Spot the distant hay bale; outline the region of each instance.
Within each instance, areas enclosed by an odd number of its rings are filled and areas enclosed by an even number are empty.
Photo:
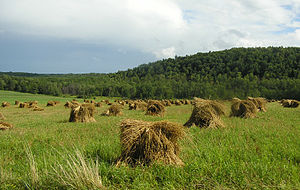
[[[82,105],[74,107],[73,106],[70,115],[69,122],[95,122],[94,116],[95,108],[93,104],[82,104]]]
[[[6,119],[4,115],[0,112],[0,120],[5,120]]]
[[[183,104],[182,103],[180,100],[175,100],[175,105],[179,106]]]
[[[38,102],[39,101],[32,101],[28,102],[25,103],[27,103],[29,108],[35,108],[37,106]]]
[[[101,114],[101,115],[106,116],[119,116],[123,115],[122,111],[122,107],[123,106],[114,104],[110,106],[108,110]]]
[[[180,152],[180,147],[177,141],[185,135],[183,127],[175,123],[165,121],[155,122],[149,122],[137,120],[127,119],[121,123],[121,133],[120,137],[122,154],[118,160],[117,165],[126,164],[133,165],[149,165],[155,162],[161,162],[165,164],[178,165],[182,166],[184,164],[179,156]]]
[[[282,100],[281,101],[281,105],[284,107],[293,108],[297,108],[299,105],[300,104],[299,101],[295,100],[286,99]]]
[[[2,107],[10,107],[10,103],[8,102],[2,102]]]
[[[15,105],[19,106],[20,102],[16,100],[15,103]]]
[[[29,106],[29,104],[27,103],[20,102],[19,107],[20,108],[28,108]]]
[[[171,106],[172,104],[170,100],[165,100],[165,106]]]
[[[60,101],[53,101],[55,104],[56,105],[60,104]]]
[[[256,114],[258,110],[254,103],[252,101],[248,100],[240,100],[242,101],[237,101],[233,102],[232,106],[231,107],[231,112],[230,116],[245,118],[252,118],[256,117]]]
[[[5,130],[14,128],[13,127],[13,125],[5,122],[0,121],[0,130]]]
[[[98,102],[94,104],[96,107],[102,107],[102,106],[101,102]]]
[[[48,101],[46,106],[49,106],[47,107],[52,106],[56,106],[56,103],[53,101]]]
[[[129,106],[129,110],[141,110],[146,111],[147,107],[147,103],[143,102],[133,102],[135,103],[131,103]]]
[[[194,124],[199,127],[201,128],[205,127],[206,128],[220,128],[224,127],[224,125],[220,117],[221,115],[225,115],[224,106],[220,103],[216,101],[211,100],[197,99],[196,99],[194,103],[194,107],[191,115],[189,119],[183,126],[190,127]]]
[[[64,105],[65,108],[71,108],[73,104],[71,102],[67,101]]]
[[[191,101],[189,100],[185,100],[184,103],[186,105],[190,105],[191,103]]]
[[[266,108],[267,100],[263,98],[260,97],[256,98],[248,97],[247,99],[253,102],[259,111],[261,111],[266,112]]]
[[[162,104],[161,102],[154,100],[153,100],[149,102],[147,106],[146,115],[159,116],[163,116],[165,112],[165,108]]]

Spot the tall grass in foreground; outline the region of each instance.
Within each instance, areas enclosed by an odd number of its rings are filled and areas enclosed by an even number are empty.
[[[30,179],[31,185],[27,184],[25,185],[30,186],[32,186],[30,187],[36,189],[39,185],[39,173],[35,159],[31,150],[29,146],[27,145],[24,146],[26,155],[29,163],[29,166],[30,170],[28,174]]]
[[[101,179],[98,172],[99,170],[98,165],[98,161],[94,162],[85,160],[84,156],[82,154],[79,150],[76,150],[74,155],[70,154],[65,158],[66,163],[58,163],[53,167],[54,175],[54,179],[61,185],[69,187],[67,188],[78,189],[103,189],[103,187]]]

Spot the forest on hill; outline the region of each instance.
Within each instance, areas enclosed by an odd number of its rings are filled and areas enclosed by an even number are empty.
[[[95,96],[103,96],[131,98],[141,98],[145,99],[150,98],[160,99],[171,98],[187,98],[198,97],[214,99],[229,99],[233,97],[244,98],[248,96],[258,97],[259,96],[271,99],[277,99],[290,98],[300,100],[300,48],[296,47],[270,47],[266,48],[234,48],[222,51],[203,53],[198,53],[194,55],[166,59],[151,63],[141,65],[135,68],[108,74],[99,74],[95,73],[83,74],[40,74],[24,73],[4,72],[0,73],[0,90],[6,90],[59,96],[62,95],[75,95],[79,97],[89,98]]]

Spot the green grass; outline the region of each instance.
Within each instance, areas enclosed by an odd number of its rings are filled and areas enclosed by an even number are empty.
[[[267,113],[259,113],[257,118],[251,119],[230,118],[226,115],[222,118],[227,128],[221,129],[201,129],[194,127],[186,130],[187,136],[180,142],[182,148],[181,157],[186,165],[182,167],[166,166],[158,163],[148,167],[115,167],[115,161],[120,154],[119,125],[124,118],[131,118],[152,121],[166,120],[183,124],[188,120],[192,110],[190,105],[167,107],[166,113],[164,117],[145,116],[143,111],[132,111],[125,107],[123,117],[105,117],[100,115],[108,106],[97,108],[96,123],[68,123],[70,110],[63,107],[64,102],[73,98],[55,97],[4,91],[0,91],[0,102],[7,101],[13,105],[9,108],[0,108],[0,112],[6,116],[6,121],[14,125],[13,130],[0,131],[0,189],[96,189],[102,185],[109,189],[300,189],[300,108],[292,109],[282,107],[277,103],[269,103]],[[17,108],[13,104],[15,100],[24,101],[37,100],[39,104],[45,111],[35,112],[30,109]],[[46,107],[46,102],[50,100],[58,100],[62,103],[55,107]],[[230,104],[226,101],[227,111],[229,113]],[[98,97],[96,101],[107,98]]]

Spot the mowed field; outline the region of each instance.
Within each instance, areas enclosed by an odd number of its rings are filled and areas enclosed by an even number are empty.
[[[66,101],[74,98],[55,97],[4,91],[0,91],[0,103],[6,101],[12,103],[9,108],[0,108],[0,112],[6,117],[5,122],[13,124],[14,128],[10,130],[0,131],[0,189],[95,189],[101,187],[109,189],[300,189],[300,108],[283,108],[278,102],[268,103],[266,113],[259,112],[256,118],[248,119],[229,117],[230,109],[230,102],[224,102],[228,113],[222,119],[226,127],[221,129],[201,129],[194,126],[186,130],[186,136],[180,141],[181,149],[180,157],[186,165],[181,167],[156,163],[150,166],[116,166],[115,161],[121,155],[120,136],[120,123],[127,118],[137,119],[147,121],[160,121],[164,120],[184,124],[190,117],[192,110],[192,105],[187,105],[166,107],[166,113],[164,117],[147,116],[144,111],[128,110],[128,105],[124,106],[123,116],[111,117],[99,115],[109,107],[105,104],[100,108],[96,108],[95,123],[72,123],[68,122],[70,111],[63,106]],[[22,102],[37,100],[38,106],[45,109],[44,111],[33,111],[29,108],[19,108],[13,104],[16,99]],[[61,103],[54,107],[46,107],[46,103],[50,100],[57,100]],[[98,97],[95,102],[108,98]]]

